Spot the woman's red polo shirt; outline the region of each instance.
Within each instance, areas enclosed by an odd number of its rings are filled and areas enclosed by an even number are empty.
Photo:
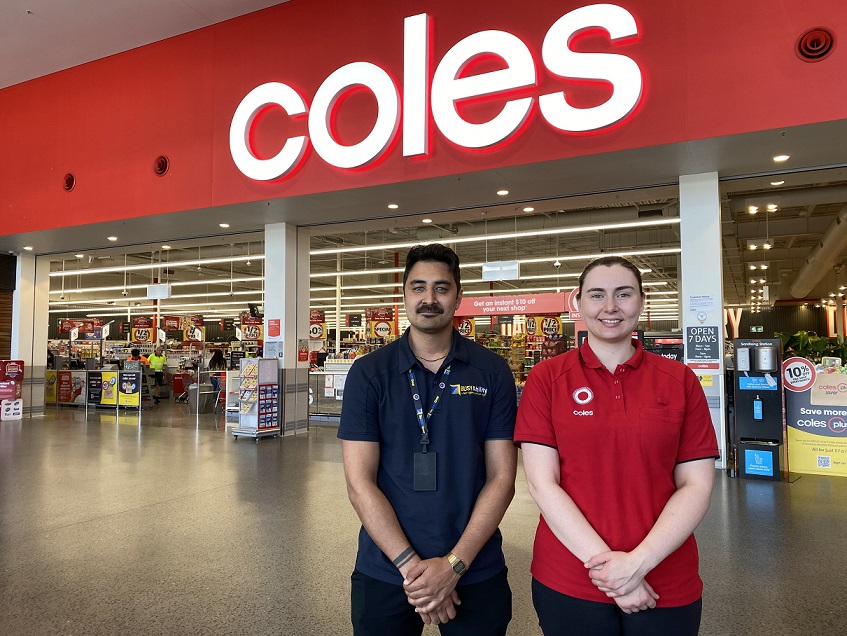
[[[686,365],[646,352],[636,340],[636,353],[612,374],[599,361],[587,344],[533,367],[520,400],[514,439],[517,444],[528,442],[557,448],[560,456],[561,486],[612,550],[632,551],[649,533],[675,489],[673,472],[677,463],[719,456],[716,438],[705,396],[695,374]],[[550,530],[542,516],[536,533],[531,573],[541,584],[572,597],[601,602],[615,602],[593,585],[582,562],[569,552]],[[695,602],[702,594],[696,542],[693,535],[645,577],[660,597],[657,607],[675,607]]]

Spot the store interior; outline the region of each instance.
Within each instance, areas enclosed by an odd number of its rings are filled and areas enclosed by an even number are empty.
[[[336,291],[340,284],[340,313],[346,327],[346,314],[361,314],[368,307],[397,306],[401,329],[404,319],[399,286],[406,250],[416,243],[436,241],[451,245],[461,257],[465,296],[571,291],[584,264],[603,254],[627,254],[643,272],[647,296],[643,325],[647,331],[671,332],[679,329],[679,200],[674,186],[562,198],[513,202],[507,189],[497,191],[504,204],[408,215],[397,209],[397,216],[375,220],[305,227],[310,234],[310,309],[325,310],[329,341],[334,338],[339,305]],[[252,305],[261,310],[265,291],[274,289],[264,278],[264,243],[261,228],[245,229],[240,222],[220,223],[217,235],[120,247],[95,249],[50,255],[50,336],[55,339],[59,319],[115,321],[116,325],[142,315],[205,316],[213,342],[227,342],[231,329],[214,329],[221,319],[235,320]],[[847,204],[847,171],[834,169],[733,179],[721,181],[724,291],[726,307],[741,307],[750,312],[765,312],[780,304],[835,305],[844,294],[840,251],[814,264],[817,274],[808,276],[806,260],[816,252],[827,234],[839,229],[839,215]],[[519,261],[519,279],[483,281],[482,262]],[[171,284],[171,298],[154,301],[147,298],[147,286],[159,283]]]

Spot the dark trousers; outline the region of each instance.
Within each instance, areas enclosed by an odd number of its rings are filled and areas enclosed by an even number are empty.
[[[409,603],[402,586],[383,582],[354,571],[351,580],[351,615],[354,636],[418,636],[422,634],[424,624],[420,616]],[[438,626],[443,636],[504,636],[511,618],[512,596],[507,577],[506,567],[500,573],[484,581],[459,587],[457,592],[462,605],[456,606],[457,614],[456,618]]]
[[[590,601],[567,596],[545,586],[533,579],[532,584],[533,601],[544,636],[696,636],[699,631],[702,607],[702,598],[687,606],[665,608],[656,608],[629,614],[624,613],[616,604]]]

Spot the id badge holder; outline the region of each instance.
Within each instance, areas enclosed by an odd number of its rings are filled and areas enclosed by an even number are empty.
[[[413,489],[420,492],[431,491],[436,491],[436,453],[432,452],[423,453],[417,451],[414,455],[414,470]]]

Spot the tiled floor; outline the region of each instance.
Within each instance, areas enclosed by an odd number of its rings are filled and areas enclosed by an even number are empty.
[[[295,438],[233,441],[220,416],[202,415],[199,430],[183,406],[170,404],[143,413],[141,428],[134,413],[116,418],[114,412],[50,411],[46,417],[0,424],[0,635],[97,634],[257,634],[324,635],[349,634],[349,576],[354,561],[358,523],[346,497],[338,442],[331,427],[319,427]],[[719,474],[709,514],[698,532],[705,585],[703,635],[846,635],[847,479],[804,476],[793,483],[746,482]],[[502,525],[515,602],[512,635],[539,634],[530,599],[528,569],[537,512],[520,473],[516,497]]]

